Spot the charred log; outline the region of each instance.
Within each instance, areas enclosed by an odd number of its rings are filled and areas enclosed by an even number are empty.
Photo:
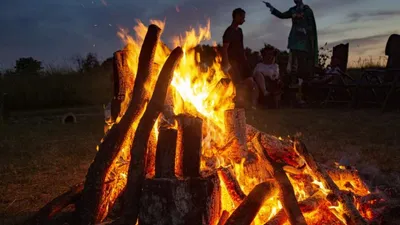
[[[305,145],[300,141],[295,141],[295,149],[299,155],[303,158],[307,165],[311,170],[313,174],[318,180],[323,183],[324,187],[331,191],[331,202],[335,203],[335,201],[339,201],[342,204],[343,212],[342,216],[348,223],[356,225],[363,225],[368,224],[366,220],[362,217],[360,213],[356,208],[351,197],[341,191],[328,174],[314,159],[312,155],[308,151]]]
[[[238,207],[234,211],[225,224],[226,225],[250,225],[256,216],[265,201],[270,198],[278,194],[279,190],[274,182],[264,182],[255,186],[254,188]]]
[[[228,168],[223,168],[218,170],[218,174],[219,176],[222,180],[227,188],[227,190],[234,203],[236,206],[240,204],[245,198],[246,196],[244,192],[242,190],[232,171]]]
[[[184,177],[200,177],[201,150],[202,144],[202,119],[197,117],[193,117],[188,115],[181,114],[177,116],[178,126],[178,143],[177,150],[178,154],[177,161],[177,175]]]
[[[175,164],[177,136],[177,129],[161,129],[159,133],[156,153],[155,174],[155,178],[175,178]]]
[[[204,178],[188,178],[183,180],[159,178],[145,180],[140,204],[139,224],[144,225],[180,225],[191,224],[195,225],[212,224],[217,224],[220,215],[221,205],[220,206],[221,197],[219,180],[217,174]]]
[[[280,190],[280,194],[279,196],[282,203],[283,208],[285,212],[288,217],[290,224],[295,225],[302,225],[300,224],[306,225],[305,219],[301,211],[296,198],[293,187],[283,168],[280,164],[276,162],[269,156],[267,151],[262,147],[259,140],[260,136],[256,135],[252,140],[253,146],[260,151],[264,152],[264,156],[267,159],[266,164],[267,169],[270,173],[276,180]]]
[[[126,196],[127,206],[124,215],[125,224],[134,224],[137,219],[139,211],[139,205],[136,203],[139,202],[142,190],[142,187],[145,176],[145,168],[147,145],[150,133],[155,123],[157,118],[163,109],[165,98],[166,98],[167,90],[172,80],[173,74],[175,67],[182,56],[183,52],[181,48],[177,46],[171,53],[165,63],[161,71],[158,79],[156,83],[152,97],[138,125],[131,150],[131,160],[128,173],[128,178]]]
[[[222,213],[217,225],[224,225],[228,219],[230,215],[228,211],[224,210]]]
[[[52,218],[58,213],[60,212],[66,207],[72,204],[74,204],[81,199],[81,196],[83,188],[83,183],[80,183],[70,188],[70,190],[55,198],[39,210],[32,218],[28,220],[25,224],[33,225],[37,224],[38,225],[45,224],[49,223]]]

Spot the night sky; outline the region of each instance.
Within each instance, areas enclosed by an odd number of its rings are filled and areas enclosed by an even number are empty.
[[[0,68],[6,68],[11,67],[17,58],[30,56],[43,61],[47,64],[54,64],[58,65],[71,63],[71,58],[79,54],[83,55],[89,52],[95,52],[101,60],[111,56],[113,52],[122,47],[122,43],[117,36],[118,27],[131,28],[136,24],[134,20],[139,19],[146,24],[152,19],[166,20],[166,29],[163,34],[162,39],[169,44],[172,36],[181,34],[191,26],[195,27],[199,24],[206,24],[208,17],[211,21],[212,41],[220,42],[224,30],[231,23],[231,13],[234,8],[241,7],[247,11],[246,23],[242,26],[245,36],[245,45],[257,51],[265,41],[281,49],[286,49],[287,38],[291,23],[291,20],[280,20],[271,15],[269,10],[259,0],[93,0],[41,0],[37,1],[19,0],[5,0],[0,3],[0,23],[2,30],[0,37]],[[375,58],[382,56],[387,39],[391,33],[400,33],[400,0],[303,0],[310,5],[315,14],[318,28],[320,45],[326,42],[333,45],[342,42],[350,42],[351,50],[350,54],[351,60],[360,57],[371,57]],[[271,0],[271,4],[283,12],[294,4],[292,0]]]

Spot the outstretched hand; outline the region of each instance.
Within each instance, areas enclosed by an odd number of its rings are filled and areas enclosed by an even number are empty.
[[[263,1],[262,2],[267,6],[265,7],[272,8],[272,6],[269,2]]]

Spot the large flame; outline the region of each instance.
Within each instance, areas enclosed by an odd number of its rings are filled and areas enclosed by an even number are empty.
[[[175,70],[171,88],[174,114],[187,113],[200,117],[204,122],[204,135],[202,152],[205,158],[213,157],[215,162],[212,169],[218,169],[218,167],[231,167],[243,191],[247,194],[258,184],[268,179],[268,173],[265,169],[262,158],[253,165],[253,169],[246,168],[244,161],[237,163],[231,162],[228,158],[216,154],[214,143],[224,144],[227,140],[224,122],[224,111],[233,108],[234,87],[231,83],[227,85],[221,85],[220,80],[226,77],[220,66],[221,57],[217,56],[216,61],[205,70],[200,69],[200,60],[194,48],[202,42],[211,38],[210,27],[210,21],[207,25],[196,30],[192,29],[183,35],[174,38],[174,47],[181,46],[184,52],[183,58]],[[138,24],[134,27],[135,37],[130,36],[127,30],[122,29],[117,33],[127,46],[129,53],[129,66],[132,71],[137,71],[140,50],[148,28],[141,21],[137,21]],[[313,211],[304,214],[308,223],[313,224],[325,215],[336,216],[338,223],[346,223],[341,215],[341,205],[322,205]],[[265,223],[282,209],[282,205],[277,196],[267,200],[254,221],[256,225]],[[294,189],[298,202],[310,197],[310,193],[306,191],[306,185],[301,178],[294,179],[289,177]],[[222,192],[222,208],[231,213],[236,207],[228,193],[226,185],[221,180]],[[159,65],[163,65],[170,53],[169,49],[161,41],[157,48],[154,61]],[[306,171],[308,178],[315,180],[311,183],[327,197],[329,190],[319,181],[312,176],[312,171]],[[158,76],[158,72],[153,75],[150,83],[146,84],[148,88],[153,87]],[[157,25],[163,29],[165,25],[164,21],[152,20],[149,22]],[[340,179],[333,179],[343,191],[347,189]],[[366,195],[370,191],[359,189],[356,194],[360,196]],[[202,169],[206,168],[206,163],[202,161]],[[153,130],[157,138],[157,126]]]

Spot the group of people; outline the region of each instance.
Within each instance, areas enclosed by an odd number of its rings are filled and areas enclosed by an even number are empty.
[[[278,65],[275,62],[278,51],[271,46],[264,47],[261,51],[261,55],[263,59],[252,71],[248,64],[244,49],[243,38],[243,33],[240,27],[245,21],[246,12],[242,8],[238,8],[232,11],[232,23],[225,31],[223,35],[223,49],[222,60],[223,68],[230,77],[237,90],[236,105],[240,107],[246,106],[249,102],[252,108],[256,108],[260,102],[267,103],[273,107],[278,107],[283,85]],[[291,78],[291,82],[299,86],[299,91],[298,100],[300,104],[304,102],[301,96],[301,88],[303,81],[309,80],[313,73],[313,69],[318,63],[318,45],[316,25],[313,12],[309,6],[304,4],[302,0],[294,0],[295,6],[285,12],[281,12],[269,3],[264,1],[265,6],[270,9],[272,15],[282,19],[292,19],[292,26],[288,40],[288,48],[290,51],[287,72]]]

